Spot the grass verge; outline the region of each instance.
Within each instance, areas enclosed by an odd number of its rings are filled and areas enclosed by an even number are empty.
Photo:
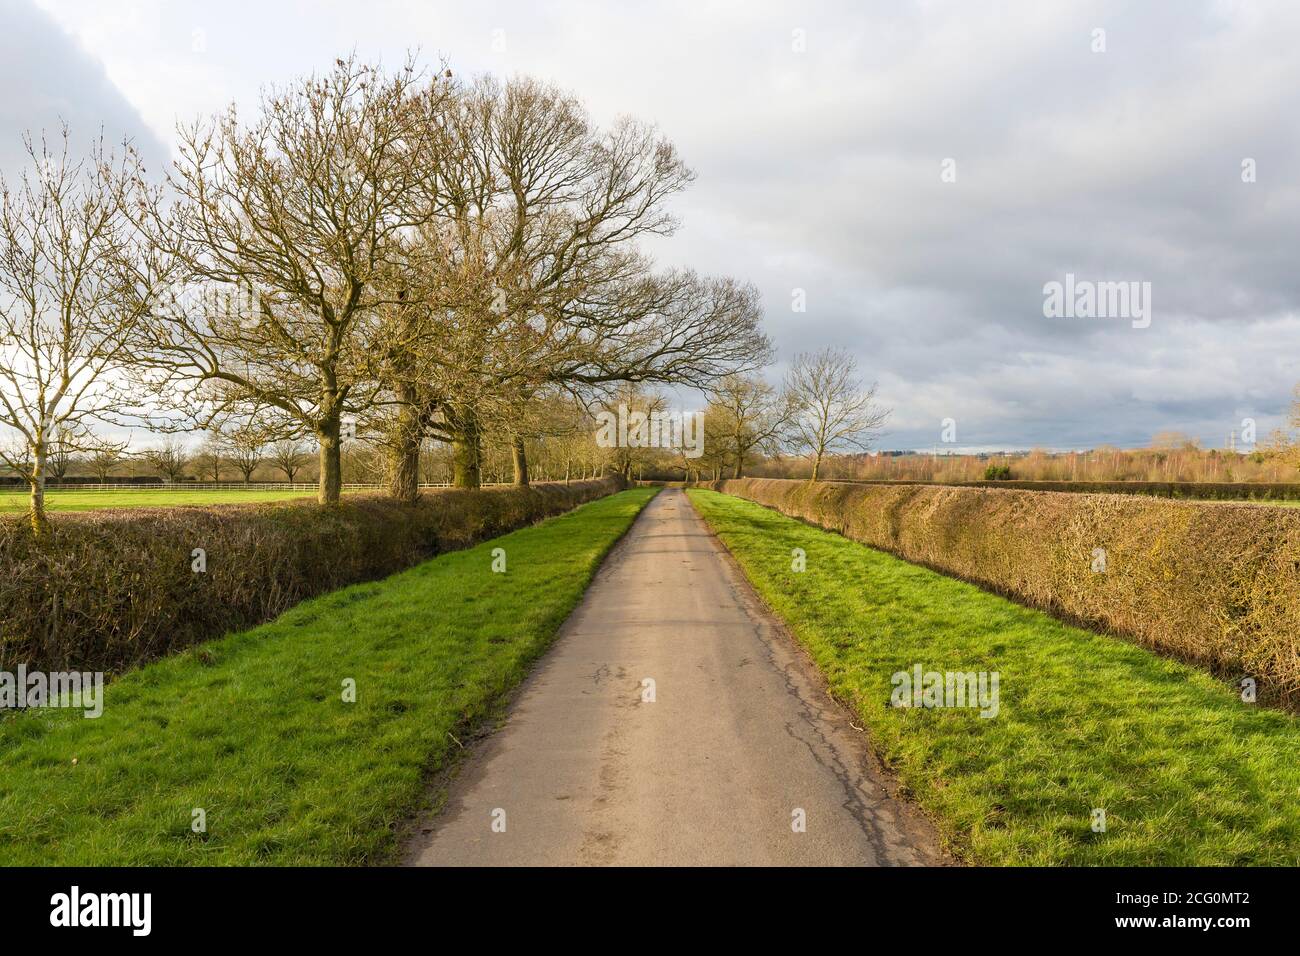
[[[104,713],[95,720],[67,710],[30,711],[0,721],[0,864],[19,865],[310,865],[385,862],[394,856],[396,827],[422,802],[428,774],[446,762],[457,728],[482,718],[519,682],[577,603],[603,557],[653,495],[655,489],[635,489],[600,499],[560,516],[463,551],[443,555],[381,581],[352,586],[303,603],[267,624],[208,643],[125,675],[105,689]],[[505,550],[506,573],[491,571],[496,547]],[[206,814],[206,833],[192,830],[195,809]],[[355,681],[355,704],[343,701],[346,680]]]
[[[1300,721],[1293,715],[1243,704],[1232,688],[1193,668],[1152,654],[1127,642],[1066,625],[1042,613],[737,498],[693,488],[688,495],[770,607],[784,619],[827,677],[834,692],[860,713],[883,760],[936,822],[948,845],[962,858],[981,864],[1090,865],[1298,865],[1300,859]],[[925,671],[999,672],[1001,705],[997,717],[981,718],[977,710],[891,707],[892,675],[920,663]],[[806,553],[806,572],[792,571],[792,550]],[[1093,831],[1093,809],[1105,809],[1105,832]]]

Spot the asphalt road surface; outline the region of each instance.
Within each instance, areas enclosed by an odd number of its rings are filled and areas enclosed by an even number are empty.
[[[665,490],[653,500],[603,565],[580,605],[517,695],[500,729],[476,743],[450,783],[444,810],[415,830],[406,861],[416,865],[909,865],[946,863],[930,826],[914,809],[895,797],[848,712],[828,697],[824,683],[800,648],[771,616],[681,491]]]

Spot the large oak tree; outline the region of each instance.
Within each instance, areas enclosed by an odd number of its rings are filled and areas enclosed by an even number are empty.
[[[527,482],[524,442],[531,430],[521,409],[563,390],[588,400],[622,383],[703,384],[719,375],[765,362],[770,347],[760,329],[756,291],[727,279],[705,279],[684,271],[657,274],[636,243],[647,236],[670,235],[677,225],[665,202],[693,179],[671,144],[650,126],[625,118],[606,130],[593,126],[575,98],[528,78],[502,84],[487,78],[460,92],[450,118],[431,133],[443,200],[432,223],[420,233],[425,252],[417,262],[432,271],[408,282],[408,306],[397,318],[397,341],[419,340],[424,347],[395,353],[392,393],[400,411],[394,449],[399,494],[413,495],[420,440],[430,434],[454,444],[454,481],[465,486],[477,485],[480,435],[486,426],[510,432],[517,481]]]
[[[267,434],[307,432],[320,446],[319,501],[335,504],[341,491],[340,444],[344,421],[371,408],[380,389],[373,375],[373,355],[382,348],[401,348],[381,312],[397,303],[398,274],[412,267],[410,235],[431,220],[438,201],[436,167],[424,149],[428,130],[436,129],[453,90],[448,76],[426,77],[410,62],[392,74],[348,58],[331,70],[264,93],[259,114],[247,123],[233,110],[180,130],[179,156],[168,182],[177,200],[170,208],[155,208],[146,221],[155,243],[170,256],[172,276],[188,293],[156,312],[140,348],[151,369],[147,379],[190,426],[213,427],[258,407]]]

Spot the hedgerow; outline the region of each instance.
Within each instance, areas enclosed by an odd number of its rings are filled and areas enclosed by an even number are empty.
[[[271,619],[302,600],[351,584],[386,576],[442,552],[466,547],[619,490],[624,484],[620,477],[588,481],[478,490],[445,489],[427,492],[412,506],[381,496],[348,496],[339,506],[321,507],[311,501],[263,505],[114,510],[59,515],[49,536],[34,536],[26,517],[0,517],[0,670],[28,669],[121,671],[213,637]]]
[[[1077,622],[1098,627],[1201,665],[1228,679],[1253,678],[1260,701],[1300,705],[1300,510],[1107,494],[1057,493],[1020,490],[952,486],[826,483],[773,479],[737,479],[702,485],[762,504],[904,558],[956,576]]]
[[[961,482],[937,482],[885,479],[852,480],[847,483],[879,485],[930,485],[942,487],[992,487],[1011,489],[1081,493],[1107,493],[1195,499],[1230,500],[1300,500],[1300,482],[1194,482],[1034,480],[988,478]]]

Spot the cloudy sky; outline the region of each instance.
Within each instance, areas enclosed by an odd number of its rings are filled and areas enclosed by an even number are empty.
[[[536,74],[579,92],[599,122],[626,112],[658,123],[699,175],[677,205],[682,231],[653,249],[662,262],[736,275],[759,286],[782,364],[798,351],[834,344],[851,350],[894,413],[884,447],[931,447],[952,417],[960,447],[1141,445],[1158,431],[1176,428],[1219,446],[1246,416],[1256,419],[1261,437],[1280,422],[1300,368],[1300,4],[1257,2],[880,2],[460,3],[371,0],[225,2],[78,0],[0,0],[0,169],[12,175],[25,131],[70,123],[75,137],[131,135],[156,169],[170,156],[174,123],[236,102],[251,109],[261,86],[326,66],[348,50],[396,64],[412,48],[460,73]],[[1044,286],[1071,273],[1080,282],[1150,282],[1150,325],[1140,329],[1128,318],[1044,316]]]

